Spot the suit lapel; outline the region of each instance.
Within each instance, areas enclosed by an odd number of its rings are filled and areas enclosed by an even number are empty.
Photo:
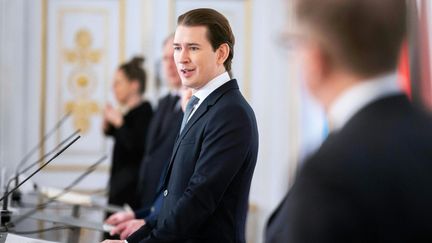
[[[180,144],[182,140],[189,130],[208,110],[208,104],[205,99],[205,101],[199,107],[197,111],[195,112],[186,125],[183,130],[182,133],[177,136],[176,141],[174,145],[173,151],[171,156],[170,161],[164,176],[164,185],[166,185],[166,180],[172,168],[172,164],[175,156],[178,150]]]
[[[228,91],[232,89],[239,89],[237,82],[234,78],[233,80],[229,81],[211,93],[203,102],[192,116],[188,122],[185,126],[182,132],[177,136],[170,161],[165,173],[163,181],[165,186],[171,170],[172,169],[172,165],[180,144],[182,140],[196,122],[200,120],[207,112],[217,101],[222,96]]]
[[[148,153],[154,149],[159,143],[158,141],[163,133],[164,133],[163,129],[162,124],[166,118],[166,114],[168,114],[167,106],[169,102],[169,96],[166,96],[160,100],[159,105],[156,112],[153,117],[148,130],[148,134],[146,140],[146,153]]]

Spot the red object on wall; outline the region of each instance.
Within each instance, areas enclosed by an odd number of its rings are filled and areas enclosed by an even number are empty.
[[[409,58],[408,47],[408,43],[405,41],[402,46],[399,62],[398,72],[399,74],[399,84],[402,89],[407,95],[411,100],[412,97],[411,83],[410,76],[410,67]]]

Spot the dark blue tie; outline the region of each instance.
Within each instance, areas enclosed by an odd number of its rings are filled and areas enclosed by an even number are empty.
[[[189,101],[186,107],[185,113],[184,114],[181,126],[180,133],[181,133],[187,123],[189,117],[194,109],[195,105],[199,102],[199,98],[195,97],[197,96],[192,96]]]

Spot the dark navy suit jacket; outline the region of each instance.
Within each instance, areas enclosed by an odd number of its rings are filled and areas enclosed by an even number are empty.
[[[148,128],[148,133],[146,139],[146,152],[141,163],[137,191],[137,199],[140,203],[140,209],[151,208],[164,170],[167,166],[170,160],[173,147],[180,128],[181,122],[183,115],[179,102],[179,98],[168,94],[161,99]]]
[[[189,120],[184,129],[175,143],[172,157],[163,183],[164,201],[156,226],[152,229],[145,226],[132,235],[127,239],[129,243],[139,242],[144,243],[153,242],[222,243],[245,243],[245,223],[248,206],[248,198],[251,181],[257,157],[258,145],[258,134],[256,120],[253,111],[241,94],[236,80],[231,80],[212,92],[203,102]]]
[[[324,243],[347,242],[432,242],[432,120],[414,108],[404,95],[395,95],[378,100],[368,105],[355,114],[340,131],[330,136],[316,153],[304,164],[295,183],[283,202],[268,223],[265,243],[293,243],[320,242]]]

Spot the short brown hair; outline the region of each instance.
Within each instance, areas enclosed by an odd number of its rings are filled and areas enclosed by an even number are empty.
[[[231,71],[231,65],[234,54],[234,48],[235,40],[234,35],[231,28],[228,20],[220,13],[213,9],[205,8],[200,8],[198,9],[191,10],[179,16],[177,22],[178,25],[191,26],[205,26],[207,29],[207,37],[212,46],[214,51],[219,48],[222,44],[226,43],[229,47],[229,54],[227,58],[224,63],[226,71]]]
[[[405,36],[406,30],[406,16],[407,12],[405,0],[296,0],[296,12],[300,24],[304,24],[320,38],[321,38],[323,43],[321,43],[326,50],[330,60],[357,74],[367,76],[371,76],[394,70],[397,65],[401,44]]]

